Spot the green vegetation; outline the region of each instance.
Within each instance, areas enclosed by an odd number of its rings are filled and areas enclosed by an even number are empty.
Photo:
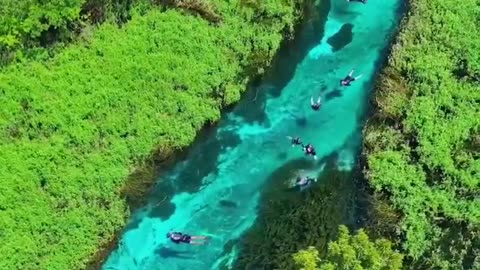
[[[410,14],[394,46],[389,62],[379,86],[376,101],[379,111],[365,129],[365,153],[367,157],[366,176],[373,187],[401,216],[401,222],[392,231],[383,233],[393,235],[405,250],[410,266],[416,269],[480,269],[480,69],[480,30],[478,26],[480,15],[479,2],[475,0],[451,1],[412,0]]]
[[[397,252],[392,250],[392,246],[391,242],[385,239],[379,239],[374,242],[370,241],[366,233],[362,230],[357,231],[355,235],[350,235],[347,227],[342,225],[339,229],[339,235],[338,240],[329,243],[326,259],[322,260],[319,259],[319,252],[313,247],[300,251],[293,256],[296,263],[300,266],[302,270],[314,270],[318,269],[327,270],[361,270],[365,269],[372,270],[397,270],[402,269],[402,262],[403,256]]]
[[[17,48],[32,40],[38,38],[46,31],[50,28],[54,28],[66,32],[69,23],[75,22],[79,19],[82,6],[87,0],[73,0],[69,1],[61,0],[49,1],[27,0],[22,1],[8,0],[1,0],[0,31],[0,47],[13,48]]]
[[[56,0],[52,1],[26,0],[21,1],[7,0],[2,0],[0,7],[0,66],[4,66],[14,61],[20,62],[29,59],[46,59],[56,51],[63,48],[64,44],[75,40],[85,29],[89,29],[89,22],[94,23],[102,22],[108,19],[121,23],[128,19],[130,8],[135,4],[148,3],[150,0],[129,0],[125,1],[117,0]]]
[[[84,28],[81,40],[61,50],[50,60],[32,60],[7,66],[0,72],[0,158],[2,165],[0,172],[0,255],[0,269],[82,269],[90,258],[124,224],[128,211],[120,192],[129,174],[155,151],[165,155],[190,144],[198,131],[205,123],[218,120],[221,108],[238,100],[248,78],[256,75],[267,65],[278,48],[284,33],[290,33],[301,8],[299,1],[227,1],[217,0],[207,2],[223,20],[219,25],[213,25],[199,16],[191,16],[180,10],[161,11],[154,7],[131,10],[131,20],[120,28],[114,23],[106,23],[96,28],[91,26]],[[26,25],[37,25],[17,31],[2,30],[2,42],[13,45],[21,43],[24,37],[34,37],[47,27],[43,19]],[[72,6],[65,7],[69,12],[63,13],[64,6],[55,11],[55,6],[50,6],[48,11],[40,11],[44,6],[34,8],[35,12],[63,15],[46,23],[60,27],[77,18],[81,1],[70,1]],[[12,18],[23,20],[24,16],[11,13]]]
[[[296,264],[301,267],[300,270],[316,270],[318,269],[319,261],[320,261],[319,254],[318,250],[314,247],[310,246],[305,250],[301,250],[293,255],[293,258]]]

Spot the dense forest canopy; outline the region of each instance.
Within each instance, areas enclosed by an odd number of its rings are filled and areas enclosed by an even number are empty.
[[[398,228],[398,239],[415,268],[430,269],[437,267],[443,269],[471,269],[480,267],[480,53],[479,27],[480,9],[478,0],[456,1],[440,1],[412,0],[409,17],[395,44],[376,97],[379,111],[365,129],[365,151],[368,161],[366,176],[376,191],[384,194],[395,210],[403,214]]]
[[[7,65],[0,73],[0,158],[2,165],[0,171],[0,255],[0,269],[81,269],[97,250],[124,224],[128,210],[119,192],[129,173],[155,150],[166,154],[190,144],[198,131],[205,123],[219,119],[221,107],[238,100],[249,77],[254,76],[270,61],[285,34],[290,33],[296,20],[300,15],[301,1],[227,1],[217,0],[205,2],[210,11],[222,18],[221,23],[213,24],[199,13],[198,7],[191,9],[195,1],[189,1],[184,10],[164,8],[153,5],[131,10],[131,19],[121,27],[109,21],[99,26],[85,26],[82,38],[56,52],[53,58],[46,60],[27,59],[21,63]],[[4,2],[8,4],[1,12],[8,12],[9,16],[2,16],[1,43],[10,47],[25,45],[24,40],[34,40],[41,32],[54,27],[62,27],[77,19],[84,1],[50,1],[46,5],[36,1],[23,1],[21,8],[12,1]]]

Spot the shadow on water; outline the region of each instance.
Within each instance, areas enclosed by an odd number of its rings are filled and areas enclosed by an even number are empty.
[[[318,177],[319,181],[304,191],[292,190],[288,184],[297,170],[303,169],[307,171],[314,168],[313,162],[304,159],[291,161],[276,171],[270,176],[262,194],[257,221],[247,233],[239,240],[240,251],[233,269],[296,269],[290,255],[307,246],[316,246],[323,255],[326,250],[328,241],[336,236],[339,224],[352,223],[354,213],[355,189],[351,182],[352,172],[338,171],[337,166],[338,155],[334,153],[321,161],[325,166],[324,170]]]
[[[167,181],[159,180],[150,193],[149,197],[152,207],[149,213],[149,217],[157,217],[163,219],[167,219],[175,212],[175,206],[170,202],[170,198],[175,194],[183,192],[194,193],[203,185],[203,179],[209,175],[217,173],[217,160],[220,153],[227,147],[234,147],[242,141],[235,133],[226,131],[218,133],[216,128],[204,133],[204,134],[196,140],[197,144],[188,152],[182,161],[189,160],[174,181]]]
[[[195,147],[186,157],[189,161],[187,167],[182,170],[174,182],[176,192],[186,192],[193,193],[198,191],[198,189],[202,184],[202,179],[212,173],[214,174],[218,172],[217,163],[217,159],[222,150],[229,147],[234,147],[241,143],[241,138],[233,132],[212,133],[209,139],[202,139],[203,143],[199,147]]]
[[[196,137],[192,146],[177,152],[167,159],[163,160],[153,160],[151,166],[148,166],[148,174],[142,172],[131,175],[138,183],[140,179],[149,179],[145,184],[151,188],[145,193],[146,187],[133,189],[132,201],[137,197],[136,190],[143,188],[143,197],[132,202],[128,203],[134,210],[142,205],[148,205],[143,211],[149,216],[163,219],[167,219],[175,212],[175,206],[170,200],[175,194],[183,192],[194,193],[201,187],[203,178],[209,174],[217,172],[217,157],[222,150],[227,147],[234,147],[241,142],[238,136],[232,132],[224,132],[218,133],[218,125],[208,125],[199,132]],[[180,163],[188,161],[173,182],[162,179],[164,176],[163,172],[171,171]],[[133,217],[124,228],[123,233],[136,228],[141,219],[137,219]],[[156,180],[154,185],[152,187],[152,180]],[[125,195],[128,199],[130,195]]]
[[[306,18],[303,23],[297,26],[296,35],[293,40],[285,40],[272,62],[271,66],[260,84],[251,86],[243,98],[246,102],[239,103],[235,110],[235,114],[242,117],[245,121],[254,122],[258,121],[263,122],[267,120],[264,109],[266,100],[268,95],[279,96],[283,88],[287,85],[294,75],[297,66],[314,46],[318,45],[324,34],[324,29],[331,6],[330,0],[320,0],[318,6],[313,6],[305,13]],[[252,100],[257,105],[252,107]]]
[[[295,72],[297,66],[305,57],[312,48],[318,45],[324,35],[325,27],[331,7],[331,0],[321,0],[317,6],[311,11],[310,19],[306,21],[301,30],[298,31],[298,38],[281,49],[276,56],[274,60],[274,65],[266,77],[266,82],[274,87],[274,91],[269,93],[275,96],[279,96],[281,94],[281,90],[290,82]]]
[[[236,208],[238,207],[238,203],[233,201],[227,200],[220,200],[219,202],[219,206],[225,208]]]
[[[336,89],[326,94],[325,99],[327,101],[333,100],[333,99],[342,97],[343,95],[341,90],[340,89]]]
[[[170,258],[189,259],[195,259],[194,253],[190,251],[183,251],[177,250],[170,248],[164,247],[160,247],[155,250],[155,254],[158,255],[163,258]]]
[[[342,25],[341,29],[335,34],[329,38],[328,37],[327,43],[332,47],[332,51],[335,52],[340,50],[353,41],[353,29],[354,25],[349,23],[347,23]]]

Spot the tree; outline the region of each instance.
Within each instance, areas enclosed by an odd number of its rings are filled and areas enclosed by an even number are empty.
[[[339,236],[337,241],[329,243],[328,251],[325,259],[319,259],[318,252],[314,247],[310,247],[306,250],[300,251],[293,256],[295,262],[300,266],[302,270],[336,270],[334,269],[343,270],[395,270],[402,269],[402,265],[403,255],[392,249],[392,243],[385,239],[379,239],[372,242],[366,233],[362,230],[357,231],[356,235],[350,235],[347,227],[342,225],[339,229]]]
[[[318,250],[314,247],[310,246],[306,250],[302,250],[292,256],[296,264],[301,266],[300,270],[316,270],[318,266],[319,260],[319,254]]]
[[[21,47],[33,40],[37,39],[46,31],[55,29],[60,32],[64,31],[68,28],[68,24],[79,19],[82,6],[86,0],[72,0],[68,1],[64,0],[47,1],[31,0],[20,1],[8,0],[2,0],[0,8],[0,43],[0,49],[16,49]]]

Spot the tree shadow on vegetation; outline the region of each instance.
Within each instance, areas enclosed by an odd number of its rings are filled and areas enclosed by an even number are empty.
[[[442,231],[440,238],[436,240],[434,245],[437,249],[429,249],[420,259],[414,259],[411,257],[406,257],[405,265],[408,265],[408,269],[438,269],[438,261],[451,262],[456,262],[449,267],[454,270],[453,265],[461,265],[462,269],[478,269],[480,250],[480,228],[468,224],[462,221],[455,221],[450,219],[438,218],[436,224]]]
[[[132,7],[138,2],[134,0],[89,0],[83,5],[81,14],[87,17],[89,21],[95,24],[102,23],[109,18],[110,15],[113,15],[117,24],[121,25],[125,23],[131,19],[131,13]]]
[[[456,61],[455,67],[452,72],[453,75],[460,81],[467,81],[467,82],[472,84],[476,83],[480,83],[480,72],[475,72],[475,68],[471,66],[473,66],[472,62],[467,59],[463,58],[459,59],[461,60]]]
[[[154,0],[153,2],[160,5],[163,5],[170,8],[179,8],[184,10],[187,12],[198,15],[209,22],[213,24],[220,24],[223,20],[222,16],[215,10],[215,6],[211,4],[211,3],[207,1],[197,0]]]
[[[352,223],[354,211],[355,192],[351,172],[337,170],[337,155],[333,154],[321,161],[326,164],[323,172],[319,175],[319,181],[305,191],[291,190],[285,182],[288,182],[299,169],[309,170],[313,168],[312,163],[303,159],[290,162],[273,173],[270,177],[263,192],[259,208],[259,213],[256,223],[243,237],[240,241],[241,250],[234,269],[296,269],[290,255],[307,246],[316,246],[321,253],[325,253],[328,241],[335,237],[340,224]]]

